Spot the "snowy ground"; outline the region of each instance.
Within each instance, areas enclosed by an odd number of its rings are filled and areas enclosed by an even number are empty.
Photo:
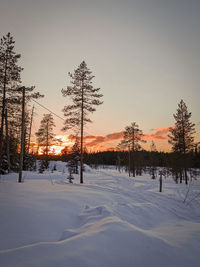
[[[159,193],[159,181],[150,179],[148,175],[141,177],[129,178],[126,173],[118,173],[114,168],[94,170],[87,166],[84,175],[84,184],[79,184],[79,177],[75,177],[74,184],[69,184],[66,178],[67,175],[65,165],[57,161],[57,171],[40,174],[36,172],[23,172],[24,183],[17,183],[17,174],[1,176],[0,185],[0,267],[7,267],[67,267],[113,267],[151,267],[164,266],[198,267],[200,262],[200,197],[196,196],[200,193],[200,179],[192,183],[185,203],[183,203],[188,187],[183,184],[175,184],[171,178],[163,179],[163,192]]]

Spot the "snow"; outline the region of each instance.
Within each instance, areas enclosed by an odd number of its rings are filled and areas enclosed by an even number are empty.
[[[51,171],[55,163],[51,162],[50,169],[42,174],[35,172],[23,172],[24,183],[17,183],[18,176],[14,173],[0,177],[0,267],[30,267],[60,267],[64,266],[77,267],[106,267],[110,266],[121,267],[171,266],[192,267],[199,266],[200,258],[200,199],[198,195],[200,191],[200,179],[192,181],[187,198],[184,203],[188,188],[185,184],[175,184],[171,178],[163,179],[163,192],[159,193],[159,179],[152,180],[148,175],[139,176],[135,178],[129,178],[126,172],[120,173],[113,168],[95,170],[86,165],[84,176],[84,184],[80,184],[78,175],[74,175],[74,183],[70,184],[66,178],[68,174],[64,163],[56,162],[57,171]]]

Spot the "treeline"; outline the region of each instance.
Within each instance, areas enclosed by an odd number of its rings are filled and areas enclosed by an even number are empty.
[[[153,167],[151,166],[160,167],[165,167],[173,169],[180,167],[195,168],[200,168],[200,150],[188,153],[186,161],[183,162],[179,154],[175,153],[155,152],[146,151],[144,150],[135,152],[135,168],[137,169],[145,167]],[[84,155],[85,163],[94,167],[110,165],[115,165],[117,168],[122,167],[128,167],[128,163],[129,153],[128,151],[103,151],[105,152],[85,153]]]
[[[109,165],[114,165],[116,169],[120,172],[124,171],[127,172],[127,175],[135,177],[136,176],[141,176],[147,173],[153,179],[159,176],[159,178],[162,182],[162,176],[167,177],[169,176],[173,178],[176,183],[180,183],[184,182],[186,184],[193,179],[200,177],[200,148],[190,152],[186,156],[176,152],[169,153],[159,152],[152,152],[143,150],[134,152],[133,159],[129,151],[110,151],[91,153],[89,154],[85,153],[84,157],[86,163],[92,167],[97,169],[100,167],[106,168]],[[134,164],[132,164],[132,160],[134,160]]]
[[[135,176],[141,176],[145,173],[148,173],[151,178],[154,179],[159,175],[168,176],[172,177],[176,183],[183,182],[187,183],[189,179],[196,178],[200,176],[200,148],[199,145],[196,149],[187,153],[187,157],[183,157],[180,153],[176,153],[174,152],[170,153],[153,151],[147,151],[143,150],[134,152],[134,155],[128,151],[107,151],[101,152],[87,153],[87,150],[84,151],[84,163],[95,169],[102,168],[107,168],[108,166],[112,166],[120,172],[125,171],[130,177]],[[74,145],[67,153],[60,156],[48,156],[48,160],[60,161],[64,161],[67,165],[69,170],[69,179],[73,178],[73,174],[79,174],[80,158],[80,150],[79,146],[76,141]],[[43,172],[47,168],[46,161],[47,159],[45,155],[35,156],[35,159],[39,160],[39,172]],[[134,165],[132,164],[132,160],[134,160]],[[185,175],[185,169],[188,172]]]
[[[29,148],[31,132],[32,114],[32,109],[30,105],[31,100],[43,97],[39,92],[35,92],[35,86],[24,86],[21,79],[21,73],[23,69],[18,64],[21,55],[16,53],[14,48],[15,41],[9,32],[7,35],[2,37],[0,41],[0,174],[12,171],[18,171],[20,163],[19,154],[20,148],[24,155],[29,153]],[[27,161],[24,157],[23,161]],[[21,159],[21,166],[23,164]],[[23,125],[23,131],[21,130]]]

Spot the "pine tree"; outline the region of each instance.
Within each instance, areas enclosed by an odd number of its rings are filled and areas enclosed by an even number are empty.
[[[74,167],[72,161],[69,161],[67,165],[68,169],[68,173],[69,173],[67,178],[69,181],[69,183],[73,183],[73,179],[74,179],[72,172],[73,174],[73,169]]]
[[[80,65],[74,72],[74,74],[68,73],[71,79],[71,86],[68,86],[66,90],[62,89],[62,93],[64,97],[69,96],[72,100],[73,104],[71,105],[65,106],[63,110],[64,114],[67,118],[65,121],[63,130],[73,129],[80,130],[81,140],[81,146],[80,157],[81,155],[80,164],[80,183],[83,183],[83,142],[84,128],[85,124],[91,121],[89,117],[89,113],[96,111],[95,107],[103,103],[99,100],[103,95],[98,93],[101,88],[94,88],[92,84],[92,79],[95,77],[90,74],[92,73],[88,68],[84,60]]]
[[[129,126],[125,127],[124,135],[123,138],[124,138],[119,145],[121,147],[128,147],[129,151],[129,156],[130,154],[130,150],[132,153],[132,165],[133,177],[135,177],[135,161],[134,157],[135,151],[137,151],[141,149],[140,141],[141,142],[147,142],[141,139],[144,136],[142,130],[140,130],[138,125],[134,122]],[[129,164],[129,174],[130,172],[130,162]],[[130,161],[130,156],[129,158],[129,163]]]
[[[44,153],[48,157],[49,147],[54,137],[53,129],[55,126],[52,114],[44,114],[40,124],[40,128],[39,129],[37,133],[36,131],[36,135],[38,143],[43,145],[45,146]]]
[[[0,141],[0,168],[1,166],[2,157],[7,158],[7,170],[12,169],[16,169],[16,162],[18,161],[18,157],[17,148],[20,142],[22,103],[21,84],[20,74],[23,69],[17,65],[19,58],[20,60],[21,55],[14,53],[14,46],[15,42],[12,37],[10,33],[9,33],[1,39],[0,44],[0,112],[1,116]],[[26,88],[26,104],[33,98],[44,97],[38,93],[33,93],[34,87]]]
[[[2,37],[0,41],[0,92],[2,96],[1,97],[1,118],[0,139],[0,168],[1,166],[2,159],[3,153],[3,145],[5,118],[5,114],[7,103],[7,99],[9,95],[13,95],[13,93],[16,93],[16,89],[18,85],[21,81],[20,78],[20,74],[22,70],[22,68],[17,65],[18,61],[21,56],[20,54],[16,54],[14,51],[14,46],[15,42],[12,37],[10,33],[9,33],[5,36]]]
[[[193,148],[194,144],[194,136],[193,136],[195,132],[195,124],[191,123],[190,120],[191,116],[191,112],[188,112],[187,107],[183,100],[182,99],[178,105],[177,113],[173,114],[175,121],[175,127],[171,127],[169,131],[171,133],[167,136],[169,137],[169,141],[168,142],[172,145],[172,149],[174,152],[178,152],[182,154],[186,154],[187,153]]]
[[[49,162],[42,159],[40,159],[39,164],[38,172],[42,174],[45,170],[45,169],[49,168],[48,167],[47,163]]]
[[[186,105],[182,99],[178,105],[178,108],[176,114],[173,114],[175,121],[175,127],[171,127],[169,131],[171,133],[168,135],[169,139],[168,141],[172,146],[172,151],[177,153],[182,156],[182,161],[184,166],[185,176],[185,182],[187,185],[187,177],[186,158],[186,154],[191,151],[191,150],[194,146],[194,142],[195,124],[191,123],[190,120],[191,116],[191,112],[188,112],[187,106]]]
[[[71,149],[70,153],[68,157],[68,162],[71,167],[72,171],[72,173],[78,174],[78,166],[80,159],[80,144],[79,139],[80,138],[76,137],[75,142]]]

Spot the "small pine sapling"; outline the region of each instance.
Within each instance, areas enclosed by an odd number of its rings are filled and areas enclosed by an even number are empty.
[[[45,161],[41,160],[39,162],[39,167],[38,172],[42,174],[43,173],[45,169],[44,162]]]
[[[73,180],[74,178],[72,174],[72,168],[69,167],[68,170],[69,173],[67,178],[69,181],[69,183],[73,183]]]

